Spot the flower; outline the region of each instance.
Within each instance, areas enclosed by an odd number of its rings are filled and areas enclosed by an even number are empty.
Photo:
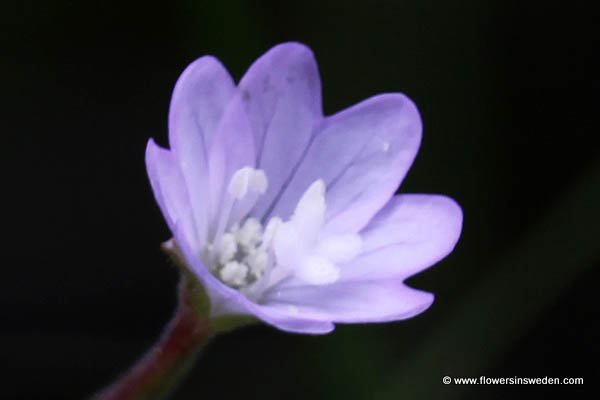
[[[462,228],[462,210],[452,199],[439,195],[394,195],[418,151],[422,128],[419,113],[413,102],[401,93],[377,95],[332,116],[322,115],[320,79],[315,59],[309,48],[299,43],[286,43],[273,47],[250,67],[237,87],[223,65],[212,56],[205,56],[192,63],[182,74],[175,87],[169,113],[169,150],[159,147],[151,138],[146,149],[146,164],[154,195],[174,237],[168,243],[203,285],[210,299],[210,316],[251,315],[284,331],[318,334],[332,331],[335,323],[385,322],[410,318],[430,307],[434,295],[408,287],[403,281],[440,260],[453,250]]]

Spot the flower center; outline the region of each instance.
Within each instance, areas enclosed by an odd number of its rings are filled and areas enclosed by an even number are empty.
[[[263,291],[288,278],[296,279],[309,284],[318,285],[331,284],[338,280],[341,274],[339,264],[352,260],[361,252],[362,242],[359,234],[336,234],[328,232],[325,228],[325,183],[319,179],[309,186],[299,200],[292,215],[284,222],[280,217],[272,217],[264,227],[260,220],[253,217],[247,217],[259,198],[267,189],[268,182],[265,172],[248,167],[244,167],[233,174],[222,203],[221,211],[216,218],[211,243],[207,245],[202,255],[202,259],[216,277],[229,286],[240,290],[250,297],[259,297]]]
[[[212,272],[224,283],[235,288],[242,288],[250,286],[263,277],[272,259],[269,253],[274,231],[280,222],[279,218],[272,218],[265,230],[259,220],[255,218],[247,218],[242,225],[235,223],[227,232],[222,235],[218,244],[214,250],[214,259],[212,263]]]

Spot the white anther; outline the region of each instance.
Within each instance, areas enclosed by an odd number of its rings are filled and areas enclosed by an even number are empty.
[[[246,278],[248,273],[248,267],[244,264],[237,261],[229,261],[219,272],[220,278],[226,283],[233,286],[242,286],[246,282]]]
[[[263,232],[262,231],[262,226],[257,218],[248,218],[245,222],[241,228],[235,232],[235,235],[238,243],[243,246],[248,250],[256,246],[261,240]]]
[[[384,152],[388,152],[390,147],[390,142],[386,141],[384,141],[383,144],[382,148]]]
[[[262,240],[263,236],[263,228],[259,220],[255,218],[249,218],[240,224],[236,223],[226,232],[222,235],[218,246],[207,246],[207,250],[212,247],[214,251],[210,268],[224,284],[243,290],[247,288],[262,277],[271,263],[269,254],[270,249],[263,246]]]
[[[235,236],[231,233],[226,233],[222,235],[221,240],[219,246],[219,260],[220,264],[224,265],[228,262],[233,259],[237,251],[237,245]]]
[[[259,278],[265,273],[268,263],[268,255],[265,251],[261,250],[257,250],[249,255],[246,259],[246,263],[249,267],[250,271],[254,278]]]

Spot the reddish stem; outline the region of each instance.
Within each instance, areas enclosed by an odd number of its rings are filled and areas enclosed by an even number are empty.
[[[184,278],[180,286],[178,307],[175,314],[157,343],[128,371],[116,381],[94,396],[91,400],[143,400],[160,399],[169,393],[184,375],[195,359],[201,347],[208,341],[212,334],[209,319],[200,315],[193,307],[190,292],[185,285]]]

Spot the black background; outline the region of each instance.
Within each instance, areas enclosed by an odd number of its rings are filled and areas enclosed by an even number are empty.
[[[220,337],[210,345],[173,399],[218,398],[429,398],[543,398],[558,391],[568,394],[592,390],[598,376],[598,225],[598,186],[581,184],[583,176],[598,176],[598,43],[597,14],[575,2],[522,1],[321,1],[285,2],[272,1],[84,2],[62,0],[3,2],[0,11],[2,55],[2,181],[4,248],[0,294],[0,359],[4,368],[0,397],[12,399],[80,399],[102,387],[152,344],[174,307],[177,276],[157,247],[170,236],[151,194],[143,163],[144,145],[150,136],[165,146],[167,113],[172,86],[185,65],[207,52],[220,58],[237,80],[251,62],[273,45],[289,39],[304,42],[314,50],[321,70],[325,114],[330,114],[380,92],[400,91],[409,95],[420,108],[425,125],[423,145],[400,192],[446,193],[459,201],[465,212],[464,231],[456,251],[443,262],[409,281],[413,286],[436,293],[436,302],[430,311],[410,321],[382,325],[342,326],[326,337],[288,335],[260,325]],[[442,375],[504,377],[585,377],[585,386],[443,386]],[[495,282],[495,270],[515,277],[515,282]],[[478,301],[484,292],[496,302]]]

